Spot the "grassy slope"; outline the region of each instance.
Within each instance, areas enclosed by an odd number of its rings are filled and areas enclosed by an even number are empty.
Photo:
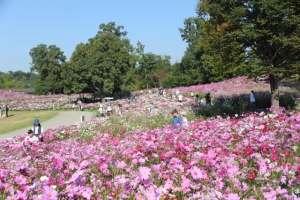
[[[7,118],[0,118],[0,134],[4,134],[13,131],[32,125],[34,119],[37,118],[41,121],[45,121],[57,115],[59,113],[56,111],[9,111],[9,117]]]

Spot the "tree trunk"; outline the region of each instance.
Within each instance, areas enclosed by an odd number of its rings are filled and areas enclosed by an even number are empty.
[[[278,79],[275,78],[277,77],[272,74],[270,74],[269,77],[270,81],[271,93],[271,106],[273,106],[273,108],[274,112],[280,113],[279,112],[279,83]]]

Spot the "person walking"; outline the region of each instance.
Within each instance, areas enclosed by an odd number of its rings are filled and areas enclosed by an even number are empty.
[[[206,104],[207,105],[209,105],[210,107],[211,103],[211,100],[210,91],[207,91],[205,96]]]
[[[131,97],[130,95],[131,102],[134,102],[135,98],[135,95],[132,91],[131,93]]]
[[[79,109],[80,112],[82,109],[82,104],[81,100],[78,100],[77,102]]]
[[[105,111],[102,104],[100,104],[99,113],[100,113],[100,117],[106,117],[104,115]]]
[[[173,89],[171,93],[172,95],[172,99],[175,99],[175,91]]]
[[[176,95],[176,97],[178,97],[180,93],[178,89],[177,89],[175,93]]]
[[[152,102],[149,109],[150,114],[153,114],[155,110],[155,108]]]
[[[122,115],[122,105],[119,103],[118,102],[119,114],[121,117]]]
[[[172,109],[174,110],[170,113],[173,114],[172,123],[170,124],[174,127],[178,126],[178,123],[180,127],[181,126],[183,121],[182,117],[179,115],[177,109]]]
[[[74,101],[72,105],[72,110],[75,111],[76,106]]]
[[[34,134],[39,140],[39,141],[43,142],[43,134],[42,136],[43,132],[43,127],[41,125],[39,120],[37,119],[35,119],[33,123],[33,127],[32,129]]]
[[[179,93],[178,98],[179,105],[182,105],[183,96],[184,95],[180,94]]]
[[[7,116],[8,118],[8,111],[9,109],[7,105],[5,105],[6,118]]]
[[[250,97],[250,103],[252,110],[253,113],[256,109],[255,99],[255,95],[253,90],[251,90]]]

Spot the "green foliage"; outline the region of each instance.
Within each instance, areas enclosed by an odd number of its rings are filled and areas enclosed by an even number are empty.
[[[66,68],[67,74],[73,75],[69,78],[73,84],[65,88],[66,91],[72,91],[77,93],[86,90],[98,91],[102,94],[109,93],[120,90],[123,83],[123,78],[126,74],[133,66],[131,62],[133,58],[131,54],[133,50],[129,40],[122,37],[126,36],[127,32],[122,32],[123,26],[118,26],[116,27],[114,22],[106,24],[101,24],[99,27],[100,29],[94,38],[91,38],[87,44],[81,44],[77,45],[76,50],[72,55],[70,63]]]
[[[170,61],[171,57],[169,56],[164,56],[156,55],[152,53],[142,53],[139,58],[137,67],[136,68],[137,72],[141,75],[140,78],[138,85],[139,85],[140,89],[159,87],[163,85],[162,80],[168,73],[168,72],[171,67]]]
[[[61,71],[62,71],[61,67],[66,58],[60,48],[53,45],[48,46],[44,44],[41,44],[36,47],[32,48],[29,53],[32,59],[31,67],[31,71],[38,73],[36,88],[36,93],[45,94],[50,92],[53,93],[63,93],[63,83],[61,75]]]
[[[240,1],[224,0],[217,0],[213,1],[201,1],[198,6],[198,11],[199,17],[202,21],[201,25],[202,31],[198,41],[197,50],[204,53],[202,58],[208,67],[212,69],[212,74],[217,78],[220,74],[225,78],[247,72],[249,76],[256,77],[266,73],[269,77],[271,89],[271,95],[272,105],[278,105],[279,95],[278,85],[280,80],[289,76],[300,73],[299,63],[300,45],[299,40],[300,34],[299,20],[300,22],[300,2],[295,0],[288,0],[284,1],[276,0],[265,1],[257,0],[244,0]]]
[[[167,75],[162,81],[165,88],[171,88],[179,86],[186,86],[191,85],[192,81],[192,79],[187,75],[177,75],[179,76],[173,75]]]
[[[33,88],[36,78],[37,75],[33,73],[29,72],[23,72],[19,70],[19,71],[14,72],[10,71],[7,73],[0,72],[0,88],[3,89],[18,89]]]

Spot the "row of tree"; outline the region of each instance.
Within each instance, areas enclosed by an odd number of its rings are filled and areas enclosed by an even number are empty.
[[[35,83],[37,76],[37,74],[30,72],[26,72],[18,71],[14,72],[10,71],[8,73],[0,72],[0,88],[3,89],[29,89],[34,88]]]
[[[66,93],[66,94],[98,91],[100,94],[111,93],[118,91],[128,91],[156,87],[172,87],[182,85],[191,85],[191,78],[180,71],[179,65],[176,64],[172,66],[170,62],[171,57],[158,55],[144,52],[144,45],[139,41],[135,48],[126,37],[127,33],[122,26],[118,26],[113,22],[106,24],[101,24],[95,37],[89,39],[87,43],[81,43],[77,45],[69,61],[67,61],[63,52],[58,46],[41,44],[31,49],[29,54],[32,58],[32,63],[31,71],[38,74],[36,85],[36,93]]]

